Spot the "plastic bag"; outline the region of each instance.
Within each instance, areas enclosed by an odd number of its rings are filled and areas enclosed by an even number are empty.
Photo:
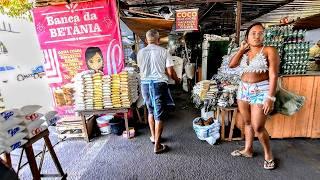
[[[305,100],[305,97],[301,96],[284,89],[281,84],[281,80],[279,78],[278,83],[276,97],[274,112],[271,114],[278,113],[285,115],[290,116],[299,111],[304,104]]]
[[[215,144],[218,139],[220,138],[220,134],[219,132],[220,128],[220,124],[219,121],[215,120],[214,121],[212,124],[204,126],[201,126],[197,124],[196,123],[202,119],[200,117],[193,119],[193,128],[199,140],[205,140],[211,145]]]

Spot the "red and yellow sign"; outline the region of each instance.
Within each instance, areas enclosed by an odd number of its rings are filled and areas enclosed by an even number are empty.
[[[181,10],[176,10],[176,31],[197,31],[198,29],[198,9],[185,9]]]

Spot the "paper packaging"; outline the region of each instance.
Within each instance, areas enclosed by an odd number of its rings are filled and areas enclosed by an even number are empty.
[[[25,106],[20,109],[22,117],[23,116],[32,114],[36,112],[40,109],[41,109],[42,106],[38,105],[29,105]]]
[[[23,122],[23,119],[14,117],[15,118],[10,118],[10,119],[4,122],[0,122],[0,132],[2,132],[13,127],[18,125],[19,124]]]
[[[1,137],[6,138],[6,139],[12,137],[18,133],[23,131],[25,128],[25,126],[18,125],[18,126],[13,127],[3,131],[0,131],[0,140],[1,138]]]
[[[8,147],[7,146],[6,152],[8,153],[20,147],[29,141],[23,139],[18,141],[17,141],[12,144]]]
[[[28,134],[26,137],[28,139],[30,139],[40,133],[49,128],[47,127],[49,126],[43,125],[42,125],[39,127],[34,129],[30,132]]]
[[[31,122],[38,121],[42,116],[43,118],[43,114],[39,113],[32,113],[34,114],[25,115],[23,118],[23,122],[27,125],[31,123]]]
[[[36,121],[35,121],[27,125],[26,129],[27,129],[28,134],[27,138],[31,138],[36,135],[40,133],[44,130],[48,128],[47,127],[46,125],[42,125],[45,121],[41,119]]]
[[[60,117],[56,115],[59,114],[55,111],[50,111],[45,114],[45,119],[49,127],[50,126],[56,124],[56,123],[60,118]]]
[[[4,141],[3,145],[8,146],[8,147],[12,145],[21,140],[27,136],[27,133],[23,132],[19,132],[21,133],[18,133],[14,136],[8,139],[2,139],[2,140],[0,139],[2,141]]]
[[[4,152],[10,152],[10,148],[2,144],[1,143],[0,141],[0,154],[2,154]]]
[[[4,111],[0,113],[0,123],[11,119],[20,115],[20,110],[18,109],[14,109],[10,110]]]

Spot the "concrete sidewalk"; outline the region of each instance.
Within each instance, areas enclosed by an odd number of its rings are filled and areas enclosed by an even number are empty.
[[[244,142],[225,142],[212,146],[205,142],[198,140],[192,128],[192,119],[200,115],[198,111],[190,106],[185,109],[187,95],[180,95],[176,97],[177,108],[175,112],[165,125],[165,130],[163,136],[166,144],[170,147],[170,151],[164,154],[156,155],[153,152],[153,146],[149,139],[149,131],[147,127],[140,129],[138,137],[128,140],[120,136],[115,136],[111,135],[97,138],[92,143],[87,143],[81,139],[75,140],[68,140],[58,144],[55,148],[57,154],[63,167],[64,171],[68,173],[68,179],[83,179],[81,180],[102,179],[247,179],[300,179],[316,180],[320,179],[320,141],[308,139],[294,139],[272,140],[271,143],[274,154],[279,163],[279,167],[273,171],[263,170],[263,152],[259,142],[255,140],[254,145],[256,156],[251,159],[231,157],[230,153],[244,144]],[[53,164],[47,155],[42,171],[52,173],[56,172]],[[27,165],[20,174],[21,179],[32,179]]]

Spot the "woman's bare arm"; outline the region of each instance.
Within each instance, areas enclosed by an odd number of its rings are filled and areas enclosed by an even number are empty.
[[[280,59],[279,54],[276,48],[272,47],[266,47],[268,57],[269,67],[269,96],[274,97],[276,92],[277,82],[279,70],[280,63]]]

